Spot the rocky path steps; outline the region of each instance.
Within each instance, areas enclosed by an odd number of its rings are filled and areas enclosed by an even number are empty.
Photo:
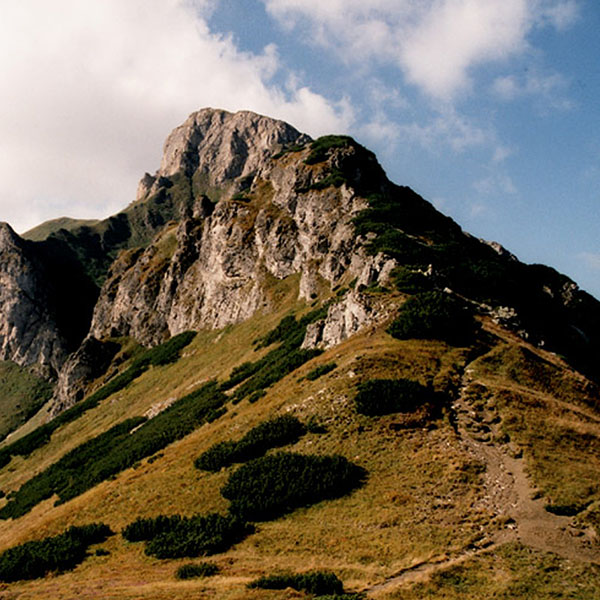
[[[507,535],[506,531],[497,534],[493,541],[516,539],[525,545],[544,551],[551,551],[565,558],[583,561],[600,563],[600,553],[581,530],[575,527],[571,517],[559,516],[545,510],[546,501],[533,486],[526,472],[525,461],[519,448],[511,443],[501,443],[503,436],[499,426],[500,419],[488,403],[478,402],[479,396],[477,391],[483,387],[479,382],[473,381],[471,371],[467,368],[463,377],[461,392],[453,405],[459,439],[468,452],[485,466],[483,477],[484,493],[482,499],[483,507],[496,516],[503,517],[513,535]]]
[[[369,595],[427,579],[433,573],[450,568],[478,555],[490,552],[507,542],[516,541],[538,550],[552,552],[567,559],[600,564],[600,548],[589,539],[585,532],[575,526],[571,517],[554,515],[544,509],[546,502],[533,486],[526,473],[525,461],[519,448],[511,443],[503,443],[499,416],[489,404],[481,401],[481,393],[486,387],[473,379],[471,370],[467,367],[464,373],[460,393],[452,405],[455,427],[459,441],[470,455],[485,467],[483,474],[483,491],[479,506],[493,516],[498,517],[506,524],[505,528],[452,555],[445,554],[410,566],[394,574],[382,582],[362,591]]]

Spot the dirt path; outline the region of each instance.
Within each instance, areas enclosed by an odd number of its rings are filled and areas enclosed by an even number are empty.
[[[490,552],[502,544],[500,543],[493,543],[485,547],[467,549],[450,557],[446,555],[413,565],[394,574],[383,582],[362,591],[368,594],[384,591],[391,588],[397,588],[398,586],[425,580],[432,574],[439,570],[444,570],[462,563],[469,559],[481,554]]]
[[[585,533],[575,527],[572,518],[552,514],[545,510],[545,500],[538,497],[525,471],[525,463],[518,448],[510,444],[497,444],[499,418],[497,414],[488,410],[474,407],[469,388],[474,382],[467,367],[463,379],[461,391],[452,407],[455,418],[456,432],[460,442],[470,455],[486,467],[483,477],[483,493],[479,504],[474,508],[481,508],[493,515],[506,517],[507,528],[483,539],[476,548],[471,547],[451,556],[444,555],[409,567],[391,576],[386,581],[363,590],[368,594],[426,579],[434,572],[452,567],[480,554],[490,552],[501,545],[511,541],[518,541],[527,546],[543,551],[550,551],[564,558],[600,564],[600,549],[592,544]]]
[[[525,471],[525,463],[519,450],[510,444],[502,445],[493,442],[500,434],[498,426],[499,420],[496,414],[484,408],[475,410],[468,390],[473,383],[468,369],[466,369],[461,392],[453,407],[456,417],[457,433],[462,444],[474,458],[485,464],[483,504],[491,513],[513,519],[515,538],[525,545],[544,551],[551,551],[565,558],[583,561],[600,563],[600,553],[591,543],[587,536],[573,525],[573,518],[555,515],[545,510],[546,501],[538,496]]]

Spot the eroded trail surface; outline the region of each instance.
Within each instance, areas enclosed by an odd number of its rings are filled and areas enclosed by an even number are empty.
[[[458,439],[468,453],[485,467],[483,478],[483,492],[477,507],[496,517],[503,517],[507,527],[499,531],[491,532],[474,546],[453,555],[445,555],[406,568],[381,583],[364,590],[369,594],[424,580],[434,572],[452,567],[480,554],[491,552],[502,544],[513,541],[518,541],[525,545],[541,551],[549,551],[568,559],[600,564],[600,550],[587,533],[577,528],[570,517],[554,515],[545,510],[546,500],[539,496],[527,475],[521,451],[513,444],[497,443],[501,436],[498,415],[483,404],[474,401],[478,395],[473,393],[473,387],[481,383],[474,381],[468,367],[464,374],[460,393],[452,407]]]
[[[491,514],[505,517],[514,521],[512,528],[515,536],[507,536],[518,540],[523,544],[542,551],[551,551],[565,558],[588,562],[600,563],[600,553],[586,534],[574,526],[572,517],[554,515],[545,510],[546,500],[538,495],[525,471],[525,462],[519,449],[511,444],[500,444],[495,441],[501,438],[498,415],[487,407],[475,406],[472,400],[475,396],[470,389],[475,385],[468,367],[464,373],[461,392],[453,406],[456,417],[457,433],[461,442],[473,457],[485,465],[483,505]],[[498,537],[507,538],[506,533],[499,533],[493,541],[498,541]]]

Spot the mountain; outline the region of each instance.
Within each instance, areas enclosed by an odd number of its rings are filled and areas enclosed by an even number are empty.
[[[544,265],[526,265],[501,246],[474,238],[409,188],[390,183],[373,153],[345,135],[313,139],[280,121],[251,113],[204,109],[192,115],[167,138],[159,171],[142,177],[136,199],[120,213],[102,221],[56,220],[19,237],[7,224],[0,227],[0,345],[9,383],[19,380],[34,400],[19,410],[8,402],[5,441],[0,448],[0,551],[0,597],[181,598],[194,594],[220,598],[291,597],[322,593],[380,598],[593,598],[600,584],[599,390],[600,304],[565,276]],[[175,570],[204,554],[218,576],[178,581]]]

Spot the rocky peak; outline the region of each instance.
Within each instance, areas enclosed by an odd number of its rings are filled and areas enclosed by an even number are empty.
[[[240,111],[235,113],[209,108],[205,108],[190,115],[186,121],[169,135],[165,143],[160,167],[154,176],[146,174],[139,183],[137,199],[142,199],[149,193],[153,193],[160,185],[161,178],[168,178],[183,172],[186,176],[204,179],[205,184],[212,187],[222,187],[237,179],[246,177],[255,173],[263,166],[268,158],[286,146],[297,143],[304,143],[310,140],[309,136],[301,133],[287,123],[248,111]]]

